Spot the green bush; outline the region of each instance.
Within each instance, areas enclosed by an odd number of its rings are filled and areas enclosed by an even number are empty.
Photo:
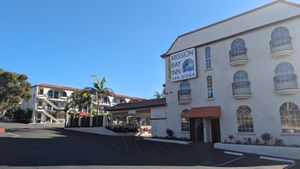
[[[11,117],[14,121],[22,123],[30,123],[32,115],[32,110],[28,109],[13,109],[9,111],[9,113],[10,119]]]

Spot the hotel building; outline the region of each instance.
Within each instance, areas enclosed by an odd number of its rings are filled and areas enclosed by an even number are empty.
[[[82,90],[82,89],[70,87],[61,86],[46,84],[37,84],[39,85],[32,86],[31,90],[32,94],[32,98],[28,101],[22,101],[21,108],[25,109],[29,109],[33,110],[32,123],[65,123],[65,114],[64,110],[66,105],[70,100],[70,98],[74,91]],[[110,96],[105,97],[100,100],[100,106],[99,108],[101,112],[105,108],[110,107],[122,103],[127,103],[133,101],[139,101],[143,100],[142,98],[132,97],[124,95],[114,94]],[[75,109],[78,112],[87,112],[88,106],[76,106]],[[96,104],[95,99],[93,104]]]
[[[245,138],[253,140],[260,139],[262,134],[271,133],[273,144],[276,139],[281,139],[287,145],[300,144],[300,94],[298,89],[300,70],[300,5],[283,0],[279,0],[263,6],[179,36],[167,51],[161,56],[165,62],[165,82],[166,98],[155,104],[148,104],[144,107],[133,105],[123,104],[123,110],[120,106],[108,109],[112,112],[121,111],[129,113],[141,111],[146,108],[151,115],[152,136],[166,137],[166,129],[172,129],[176,137],[185,137],[195,141],[206,142],[221,142],[229,141],[228,137],[233,136],[234,140],[244,142]]]

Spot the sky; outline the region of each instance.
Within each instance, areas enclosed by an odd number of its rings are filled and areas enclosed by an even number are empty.
[[[161,91],[165,78],[164,60],[160,57],[171,45],[179,35],[216,22],[271,2],[273,0],[0,0],[0,68],[28,75],[31,85],[45,83],[82,88],[93,85],[91,75],[96,75],[100,78],[107,77],[107,87],[112,88],[115,93],[148,98],[152,98],[155,91]],[[299,3],[300,0],[292,0]]]

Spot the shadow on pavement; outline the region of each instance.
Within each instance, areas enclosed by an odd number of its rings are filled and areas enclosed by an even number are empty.
[[[181,145],[161,143],[144,141],[139,139],[126,137],[112,137],[73,132],[58,128],[46,129],[16,129],[12,131],[21,137],[0,137],[0,165],[9,166],[81,166],[85,165],[116,166],[215,166],[237,158],[236,156],[225,155],[222,151],[213,149],[212,146],[200,144],[185,145]],[[235,167],[256,166],[266,166],[281,165],[283,164],[270,161],[260,160],[255,156],[249,155],[247,158],[235,163]]]

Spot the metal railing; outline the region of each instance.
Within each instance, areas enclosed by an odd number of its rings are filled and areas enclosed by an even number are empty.
[[[251,95],[250,82],[251,81],[241,81],[239,82],[233,82],[232,84],[232,88],[233,96],[240,96]]]
[[[229,50],[231,51],[229,53],[230,59],[231,64],[233,62],[241,60],[248,60],[247,55],[247,48],[242,48],[240,49]]]
[[[291,89],[298,89],[297,80],[297,75],[295,74],[287,74],[285,75],[279,75],[274,77],[275,92],[276,91]]]
[[[178,101],[181,102],[190,102],[192,100],[191,95],[191,90],[189,89],[185,89],[187,90],[179,90],[178,93]]]
[[[288,50],[293,50],[292,42],[292,38],[291,37],[287,37],[285,38],[278,39],[274,40],[271,40],[270,43],[271,52],[272,54],[278,52]]]

